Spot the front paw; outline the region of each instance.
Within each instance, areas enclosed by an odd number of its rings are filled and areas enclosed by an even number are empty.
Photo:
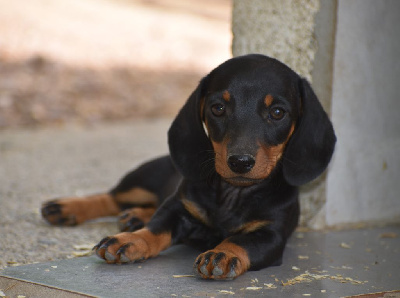
[[[242,274],[247,270],[243,265],[239,257],[232,253],[231,252],[218,250],[216,249],[200,254],[197,258],[194,264],[194,273],[198,276],[205,279],[222,279],[229,280],[233,279]]]
[[[147,259],[155,256],[159,254],[159,252],[167,248],[171,243],[171,238],[170,233],[154,234],[145,228],[132,233],[126,232],[102,239],[93,249],[96,252],[97,256],[103,259],[108,263],[114,263],[118,264],[132,262]]]
[[[53,225],[73,226],[78,224],[76,215],[74,214],[69,206],[72,203],[61,199],[57,200],[54,200],[46,202],[42,205],[41,210],[42,217],[49,223]]]
[[[143,239],[139,237],[135,237],[132,233],[123,233],[113,236],[104,238],[93,248],[98,256],[103,259],[108,263],[117,263],[117,264],[130,262],[145,259],[147,256],[146,251],[148,250],[147,243]]]

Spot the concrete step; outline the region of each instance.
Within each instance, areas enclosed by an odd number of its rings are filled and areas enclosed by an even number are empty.
[[[154,297],[224,297],[228,296],[247,297],[308,297],[339,297],[370,293],[400,290],[400,226],[389,226],[380,228],[322,232],[295,232],[288,243],[281,266],[273,267],[254,272],[249,272],[233,281],[207,281],[192,277],[192,263],[200,252],[182,245],[174,246],[155,258],[142,263],[134,263],[123,265],[109,265],[95,256],[86,257],[7,268],[0,273],[0,293],[9,297],[21,295],[28,297]]]

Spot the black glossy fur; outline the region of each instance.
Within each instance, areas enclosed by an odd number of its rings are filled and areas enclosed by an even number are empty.
[[[177,116],[169,131],[169,144],[171,157],[164,157],[148,165],[147,171],[140,175],[149,179],[148,185],[140,184],[155,192],[165,187],[162,182],[164,177],[170,178],[175,184],[177,175],[172,163],[184,177],[180,183],[176,192],[163,203],[148,225],[149,229],[157,233],[171,229],[174,243],[189,242],[199,245],[204,249],[210,249],[228,237],[231,241],[245,248],[249,254],[251,262],[251,269],[258,269],[280,263],[286,241],[297,225],[299,215],[298,186],[308,182],[319,176],[329,163],[334,149],[335,137],[331,123],[311,88],[307,82],[278,61],[257,54],[232,59],[223,64],[204,78]],[[269,138],[267,143],[274,144],[282,142],[279,133],[269,132],[271,129],[260,115],[259,103],[268,93],[280,97],[283,105],[290,111],[289,119],[297,122],[295,131],[288,144],[283,157],[269,177],[259,183],[246,187],[235,186],[228,183],[215,172],[213,161],[214,157],[213,147],[204,130],[201,117],[201,99],[206,98],[205,108],[208,102],[220,99],[224,90],[229,90],[237,102],[231,113],[239,116],[230,118],[223,129],[219,128],[219,134],[230,134],[234,131],[238,136],[235,146],[240,146],[245,142],[255,147],[257,139]],[[192,217],[185,209],[180,201],[181,195],[196,203],[208,215],[208,227]],[[256,220],[268,220],[273,222],[270,226],[248,234],[232,234],[232,230],[248,222]],[[133,178],[127,185],[139,185]],[[215,137],[218,141],[222,137],[215,133]],[[164,176],[154,178],[155,174]],[[169,179],[164,182],[169,185]]]
[[[136,187],[145,189],[157,195],[162,203],[146,227],[153,234],[171,233],[172,244],[189,243],[204,249],[212,249],[223,241],[242,248],[249,260],[249,270],[256,270],[273,265],[280,264],[286,241],[298,224],[299,215],[298,186],[313,180],[325,170],[332,156],[336,140],[332,125],[308,82],[279,61],[260,55],[249,55],[231,59],[216,68],[202,80],[174,120],[168,134],[170,154],[145,164],[125,177],[111,192],[113,196]],[[215,278],[208,275],[199,267],[199,275],[206,278]],[[195,265],[201,263],[210,255],[199,257]],[[107,248],[102,241],[95,249]],[[229,272],[223,277],[232,278],[241,273],[231,276]],[[118,202],[121,209],[125,208],[122,203]],[[220,254],[215,259],[224,257]],[[231,261],[232,268],[236,265]]]

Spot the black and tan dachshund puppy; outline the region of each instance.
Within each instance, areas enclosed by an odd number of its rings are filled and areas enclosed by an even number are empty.
[[[311,181],[324,171],[332,156],[336,140],[332,125],[308,82],[279,61],[262,55],[247,55],[228,60],[204,77],[178,114],[168,132],[170,155],[149,162],[128,174],[109,193],[80,198],[64,198],[45,203],[42,208],[43,217],[53,225],[75,225],[100,216],[120,215],[119,221],[122,233],[104,238],[94,249],[99,257],[110,263],[125,263],[154,257],[170,246],[179,243],[188,243],[205,250],[194,262],[194,272],[204,279],[232,279],[248,271],[280,264],[287,239],[297,226],[299,215],[298,186]]]

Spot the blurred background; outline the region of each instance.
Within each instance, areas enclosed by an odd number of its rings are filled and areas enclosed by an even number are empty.
[[[202,77],[211,69],[231,56],[231,0],[208,0],[196,1],[174,0],[36,0],[29,1],[17,0],[0,0],[0,128],[22,126],[55,125],[74,122],[85,123],[174,115]]]

